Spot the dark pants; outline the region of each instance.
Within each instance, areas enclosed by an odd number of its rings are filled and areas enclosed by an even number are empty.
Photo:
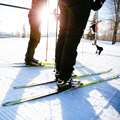
[[[30,38],[28,44],[26,55],[25,54],[26,59],[30,59],[30,58],[32,59],[35,52],[35,50],[39,43],[41,38],[41,28],[42,18],[40,18],[40,14],[44,11],[43,10],[47,3],[47,0],[36,0],[36,2],[33,0],[32,1],[32,7],[29,13],[28,18],[29,16],[30,31]]]
[[[40,40],[41,34],[40,36],[41,32],[41,28],[42,18],[41,19],[40,14],[42,14],[45,7],[47,3],[47,0],[36,0],[35,4],[34,1],[35,0],[32,0],[32,4],[33,2],[32,7],[32,8],[29,13],[28,18],[29,16],[30,31],[31,29],[30,33],[32,36],[33,37],[37,40],[40,41]]]
[[[59,78],[62,80],[67,80],[70,78],[71,74],[74,69],[73,66],[75,65],[77,53],[77,47],[83,34],[88,18],[91,10],[92,0],[61,0],[59,1],[60,15],[60,28],[59,33],[58,40],[56,48],[56,52],[55,57],[56,67],[57,71],[61,71],[59,73]]]

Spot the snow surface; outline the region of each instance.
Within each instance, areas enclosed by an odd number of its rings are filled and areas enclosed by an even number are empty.
[[[14,89],[13,86],[24,85],[30,83],[38,83],[53,80],[54,78],[54,68],[20,68],[6,67],[5,64],[24,62],[24,58],[27,47],[28,42],[28,38],[8,38],[4,39],[0,39],[0,120],[120,120],[120,78],[115,79],[96,84],[81,88],[75,90],[54,95],[48,97],[30,101],[15,105],[7,106],[2,106],[3,103],[14,100],[19,99],[26,97],[43,93],[48,91],[52,89],[57,89],[56,83],[51,83],[53,84],[32,87],[28,88],[18,89]],[[75,66],[80,66],[85,65],[85,68],[79,68],[75,69],[74,73],[78,75],[88,73],[97,72],[111,68],[114,68],[111,72],[103,74],[90,76],[89,77],[79,78],[83,83],[98,80],[98,79],[108,77],[120,73],[120,43],[116,43],[115,45],[111,45],[111,42],[105,41],[99,41],[96,43],[104,48],[104,49],[100,56],[95,55],[96,47],[92,45],[93,41],[86,40],[82,40],[78,47],[78,54],[76,64]],[[55,38],[50,36],[48,46],[47,61],[45,61],[46,57],[46,37],[42,37],[41,42],[36,50],[35,58],[39,59],[42,62],[54,62],[55,44]]]

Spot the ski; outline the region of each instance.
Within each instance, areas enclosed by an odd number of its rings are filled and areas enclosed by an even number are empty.
[[[78,86],[75,86],[71,88],[64,91],[58,91],[58,89],[51,90],[44,94],[40,94],[28,97],[16,100],[4,103],[1,105],[6,106],[13,105],[25,102],[37,99],[49,96],[60,93],[69,91],[79,88],[87,86],[98,83],[109,80],[114,79],[120,77],[120,72],[119,74],[111,76],[112,77],[103,78],[96,81],[95,81],[88,83],[82,84]]]
[[[55,68],[55,66],[51,66],[47,65],[49,66],[45,65],[9,65],[6,67],[36,67],[49,68]]]
[[[17,67],[15,68],[20,67],[35,67],[39,68],[37,67],[48,68],[55,68],[55,66],[51,66],[43,65],[33,65],[35,66],[27,65],[3,65],[0,67]]]
[[[55,63],[45,63],[41,62],[38,64],[45,65],[55,65]],[[26,64],[24,63],[12,63],[15,64]]]
[[[56,82],[56,80],[52,80],[54,81],[51,81],[43,83],[33,83],[25,85],[18,86],[14,87],[15,89],[24,88],[31,87],[35,86],[48,84],[51,83]],[[77,78],[84,77],[88,76],[101,74],[104,73],[110,72],[112,69],[110,69],[108,70],[99,72],[95,72],[90,74],[76,75],[73,75],[72,78]]]
[[[37,64],[33,63],[33,65],[27,65],[24,63],[16,63],[10,64],[0,65],[0,67],[42,67],[55,68],[55,63],[41,63],[43,62]],[[48,65],[48,66],[47,67],[47,65]]]
[[[33,63],[33,65],[27,65],[24,63],[13,63],[15,64],[2,65],[0,66],[3,67],[42,67],[55,68],[54,63],[48,63],[50,64],[45,63],[41,63],[37,64]],[[47,67],[47,65],[48,65],[48,66]]]
[[[24,63],[13,63],[15,64],[7,65],[3,65],[1,66],[0,64],[0,67],[37,67],[50,68],[55,68],[55,67],[54,63],[44,63],[31,65],[27,65]],[[74,67],[77,68],[82,68],[86,66],[77,66],[79,67]]]
[[[15,68],[20,67],[35,67],[48,68],[55,68],[55,66],[51,65],[46,66],[48,65],[33,65],[35,66],[27,65],[5,65],[1,67],[17,67]],[[82,68],[86,66],[80,66],[78,67],[73,67],[77,69],[78,68]]]

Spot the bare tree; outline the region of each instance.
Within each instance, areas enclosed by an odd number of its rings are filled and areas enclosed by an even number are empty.
[[[117,39],[117,35],[119,31],[120,19],[120,0],[108,0],[110,1],[106,1],[110,4],[110,9],[112,13],[112,17],[111,21],[113,22],[114,26],[113,33],[112,44],[115,44]]]
[[[25,24],[24,23],[23,28],[22,38],[25,38],[26,36]]]
[[[19,38],[20,37],[20,33],[21,32],[17,31],[15,36]]]

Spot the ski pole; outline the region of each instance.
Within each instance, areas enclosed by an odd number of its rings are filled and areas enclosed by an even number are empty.
[[[22,9],[35,11],[38,12],[40,12],[34,9],[24,7],[12,5],[8,4],[0,3],[0,5],[10,7]],[[55,14],[57,13],[53,13],[49,12],[49,14]]]
[[[55,18],[55,14],[53,17],[51,28],[50,34],[52,31],[53,23]],[[54,13],[56,13],[56,7],[53,12]]]
[[[55,49],[56,49],[57,42],[57,38],[58,32],[57,34],[58,30],[58,18],[57,16],[56,22],[56,36]],[[59,0],[57,2],[57,14],[58,16],[58,4]]]
[[[97,25],[98,21],[98,10],[96,13],[96,21],[95,25],[96,23],[95,28],[95,38],[94,43],[96,46],[97,40],[97,27],[98,23]]]
[[[46,48],[46,60],[44,61],[47,61],[47,57],[48,49],[48,38],[49,26],[49,17],[48,15],[47,26],[47,35]],[[49,10],[49,6],[50,0],[48,0],[48,12]]]

